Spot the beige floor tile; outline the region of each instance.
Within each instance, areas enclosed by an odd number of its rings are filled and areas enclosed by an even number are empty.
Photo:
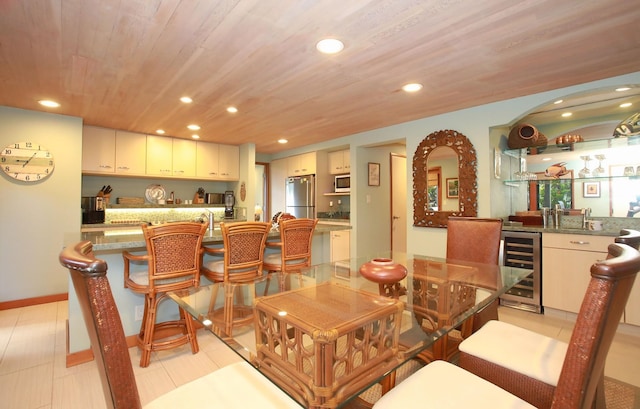
[[[105,398],[101,386],[101,382],[97,368],[94,364],[92,370],[85,370],[71,373],[53,380],[53,391],[51,407],[54,409],[85,408],[98,409],[106,409]]]
[[[5,374],[47,363],[52,363],[54,359],[55,332],[56,324],[54,320],[49,322],[29,320],[23,322],[19,321],[15,327],[8,346],[6,347],[5,354],[0,364],[0,374]]]
[[[0,406],[4,408],[37,409],[51,404],[51,400],[53,383],[53,362],[45,364],[31,367],[0,376]]]

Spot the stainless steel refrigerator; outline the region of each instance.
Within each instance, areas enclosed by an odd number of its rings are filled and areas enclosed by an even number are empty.
[[[286,180],[286,197],[285,202],[286,208],[286,212],[291,214],[298,218],[315,218],[315,175],[302,175],[304,176],[288,177]]]

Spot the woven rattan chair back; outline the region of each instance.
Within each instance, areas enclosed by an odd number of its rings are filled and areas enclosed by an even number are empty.
[[[268,234],[271,228],[271,222],[249,222],[227,223],[221,222],[220,224],[223,241],[223,249],[205,249],[205,253],[223,255],[223,269],[209,269],[204,266],[201,273],[213,282],[240,282],[251,281],[258,277],[262,276],[265,246]]]
[[[92,249],[92,245],[88,240],[65,248],[59,256],[60,263],[69,270],[72,281],[90,338],[91,346],[99,371],[106,402],[107,408],[122,409],[130,409],[141,408],[141,404],[134,374],[122,324],[106,275],[107,271],[107,265],[105,261],[95,258]]]
[[[590,409],[600,382],[603,378],[605,360],[624,310],[637,274],[640,269],[640,253],[632,247],[622,244],[610,244],[608,248],[608,259],[591,265],[591,278],[578,314],[553,399],[552,409]]]
[[[143,225],[143,231],[149,256],[148,270],[149,276],[149,292],[164,292],[197,286],[200,279],[200,270],[202,255],[202,240],[208,225],[198,222],[186,222],[182,223],[171,223],[154,226]]]
[[[502,220],[498,219],[459,217],[449,217],[447,227],[447,248],[446,257],[449,259],[454,259],[487,264],[499,264],[500,245],[502,226]]]
[[[280,259],[279,263],[266,263],[264,268],[270,271],[275,271],[292,272],[311,265],[312,245],[313,234],[318,221],[317,219],[299,218],[293,219],[282,220],[279,225],[280,234],[281,238],[280,243],[272,243],[280,248]]]

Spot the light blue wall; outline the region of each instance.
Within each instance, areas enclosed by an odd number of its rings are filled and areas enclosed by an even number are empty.
[[[63,233],[68,232],[78,232],[81,224],[81,212],[79,204],[81,176],[82,119],[78,118],[4,107],[0,107],[0,148],[14,142],[29,141],[37,142],[51,150],[56,161],[54,172],[45,180],[33,184],[13,180],[0,171],[0,302],[36,297],[67,292],[68,272],[59,265],[58,256],[63,244]]]

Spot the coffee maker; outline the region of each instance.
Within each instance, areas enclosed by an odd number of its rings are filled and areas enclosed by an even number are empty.
[[[105,213],[104,198],[99,196],[97,197],[81,197],[82,219],[82,224],[95,224],[104,223],[105,219]]]
[[[234,192],[232,191],[225,191],[224,196],[224,205],[225,203],[224,218],[226,219],[230,219],[234,218],[234,211],[235,199]]]

